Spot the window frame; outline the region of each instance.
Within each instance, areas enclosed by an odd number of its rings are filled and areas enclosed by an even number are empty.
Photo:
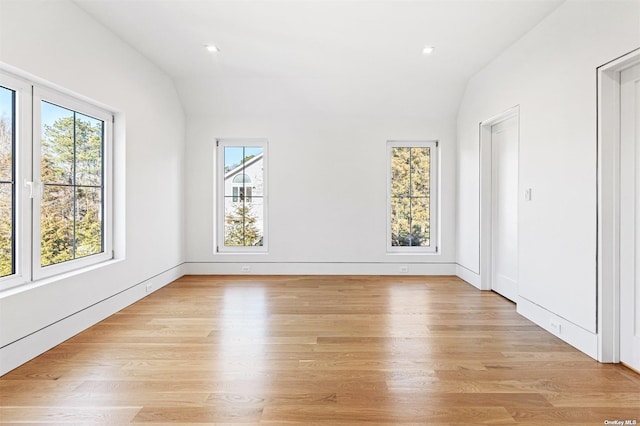
[[[0,292],[44,279],[48,279],[60,274],[78,272],[90,266],[95,266],[114,259],[114,163],[113,159],[115,143],[114,129],[115,123],[115,113],[82,96],[65,91],[56,90],[46,82],[0,64],[0,85],[14,92],[15,133],[13,150],[14,154],[14,223],[13,227],[14,243],[14,273],[0,278]],[[40,108],[42,100],[55,104],[103,121],[103,210],[103,252],[44,267],[41,266],[40,217],[41,196],[43,188],[40,175],[41,147],[41,113]]]
[[[214,254],[263,253],[268,252],[268,140],[265,138],[225,138],[221,139],[216,139],[215,154],[215,175],[214,210],[215,214],[214,223],[214,245],[213,250]],[[263,236],[262,246],[225,246],[224,242],[225,230],[225,188],[224,147],[261,147],[263,151],[262,165],[263,169],[262,178],[263,192],[261,197],[263,202],[263,222],[262,226]],[[254,193],[244,197],[249,197],[251,200],[256,197]],[[240,201],[232,201],[236,203]]]
[[[31,224],[32,210],[28,182],[31,175],[31,166],[32,138],[30,121],[32,102],[32,83],[0,70],[0,85],[14,92],[14,132],[13,160],[14,198],[13,204],[14,212],[13,234],[14,254],[14,273],[0,278],[0,290],[6,289],[23,284],[31,280]]]
[[[46,88],[34,85],[33,92],[33,166],[33,177],[34,187],[33,208],[32,267],[34,280],[40,279],[90,266],[113,259],[113,134],[114,114],[95,105],[71,96]],[[41,174],[41,155],[42,135],[41,128],[42,124],[41,105],[43,101],[104,121],[103,134],[102,170],[103,176],[102,204],[103,212],[102,234],[103,252],[46,266],[41,266],[41,209],[44,187]]]
[[[440,193],[439,188],[439,167],[440,163],[439,140],[389,140],[387,143],[387,153],[386,157],[387,165],[387,194],[386,247],[388,253],[393,254],[439,254],[439,219],[438,210]],[[429,246],[392,246],[392,196],[391,192],[392,184],[392,148],[426,148],[431,148],[430,158],[429,195]]]

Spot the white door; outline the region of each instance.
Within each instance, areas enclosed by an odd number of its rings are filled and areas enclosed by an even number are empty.
[[[491,289],[516,303],[518,294],[517,281],[518,273],[517,240],[518,169],[518,120],[516,115],[491,126],[491,133],[491,227],[492,231],[491,240]]]
[[[620,83],[621,90],[620,97],[621,136],[620,155],[620,284],[620,361],[640,372],[640,64],[622,71]]]

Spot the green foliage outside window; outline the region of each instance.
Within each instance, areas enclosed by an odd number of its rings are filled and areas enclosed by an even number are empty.
[[[47,266],[102,252],[103,248],[102,198],[103,162],[102,155],[103,133],[103,122],[80,114],[69,111],[69,114],[43,126],[41,171],[44,187],[41,210],[41,265]]]
[[[430,147],[393,147],[391,158],[391,246],[430,246]]]
[[[252,210],[253,205],[249,202],[238,202],[233,206],[232,211],[226,213],[225,224],[225,246],[263,246],[263,238],[262,233],[257,226],[257,219]]]
[[[13,253],[13,195],[12,170],[13,166],[12,157],[12,121],[9,116],[3,115],[0,119],[0,227],[0,277],[14,274]]]

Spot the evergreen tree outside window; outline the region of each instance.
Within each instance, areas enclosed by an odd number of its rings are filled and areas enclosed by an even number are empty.
[[[103,175],[104,121],[80,113],[42,100],[41,104],[42,126],[41,151],[41,179],[43,188],[40,219],[41,229],[41,266],[47,266],[103,252]]]
[[[27,79],[0,70],[0,290],[93,265],[113,258],[112,211],[112,130],[114,118],[110,112],[78,98],[36,84]]]
[[[241,140],[231,139],[217,140],[217,212],[216,229],[217,237],[216,252],[263,252],[267,250],[266,219],[266,186],[267,141],[260,139]]]
[[[113,258],[112,247],[112,198],[111,183],[112,167],[111,156],[113,115],[107,111],[77,99],[42,88],[35,88],[34,93],[34,119],[38,125],[34,129],[34,181],[35,187],[33,229],[33,276],[37,279],[95,264]]]
[[[438,143],[434,141],[389,141],[388,146],[388,232],[388,252],[437,252],[437,247],[437,170],[438,162],[437,149]]]

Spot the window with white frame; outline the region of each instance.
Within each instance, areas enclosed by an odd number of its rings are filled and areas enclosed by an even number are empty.
[[[255,252],[266,251],[267,245],[266,219],[267,205],[267,187],[266,182],[267,172],[267,141],[263,139],[219,139],[217,143],[217,171],[216,175],[217,183],[217,209],[216,232],[217,236],[216,247],[217,252]]]
[[[389,141],[387,145],[388,153],[388,212],[387,247],[389,252],[437,252],[437,195],[438,141]]]
[[[110,112],[84,101],[0,72],[0,289],[92,265],[112,258],[111,179],[112,164],[111,160],[113,116]]]

